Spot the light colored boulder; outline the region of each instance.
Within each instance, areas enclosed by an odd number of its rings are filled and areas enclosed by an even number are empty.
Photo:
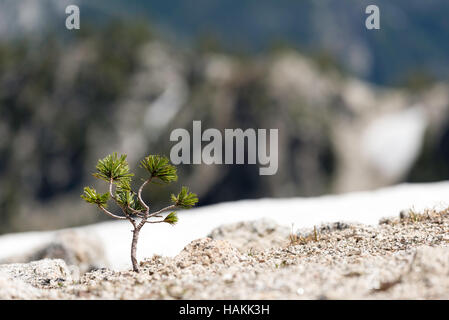
[[[25,299],[27,300],[32,299],[36,299],[41,297],[41,293],[39,289],[33,287],[29,284],[19,279],[12,278],[8,274],[0,273],[0,299]]]
[[[26,263],[20,263],[0,265],[0,273],[4,283],[6,278],[7,279],[11,280],[11,287],[16,287],[19,293],[26,289],[29,286],[23,286],[21,282],[36,288],[56,288],[72,282],[72,273],[63,260],[59,259],[52,260],[47,259]],[[6,286],[0,286],[1,287],[9,287],[9,281],[6,281]]]
[[[193,241],[182,250],[175,258],[176,265],[181,268],[186,268],[193,265],[210,266],[214,264],[222,264],[230,266],[242,260],[242,256],[238,250],[232,246],[229,242],[221,240],[213,240],[210,238],[201,238]]]
[[[7,258],[1,261],[1,263],[25,263],[45,259],[61,259],[65,261],[68,266],[76,266],[82,274],[95,269],[107,267],[108,265],[103,246],[101,240],[94,234],[90,232],[78,230],[64,230],[57,233],[51,241],[44,245],[25,253]]]
[[[245,253],[254,250],[260,251],[266,249],[287,244],[288,242],[288,237],[291,231],[288,227],[278,225],[276,222],[270,219],[263,218],[255,221],[247,221],[224,225],[217,227],[210,232],[208,236],[209,237],[215,240],[226,240],[233,246],[237,248],[240,252]]]

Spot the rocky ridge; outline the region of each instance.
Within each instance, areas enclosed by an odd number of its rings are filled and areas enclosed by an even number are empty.
[[[202,238],[192,242],[174,258],[154,256],[141,262],[142,272],[138,274],[128,271],[119,272],[104,268],[89,272],[77,279],[73,278],[62,260],[43,260],[22,265],[16,264],[0,266],[0,298],[7,299],[380,299],[447,299],[449,290],[449,215],[447,210],[440,212],[430,210],[424,213],[404,212],[399,218],[382,220],[378,226],[369,226],[353,224],[337,224],[318,226],[312,230],[292,233],[280,243],[246,251],[247,240],[237,244],[234,239],[229,242],[223,239]],[[271,225],[266,220],[223,227],[229,235],[242,234],[241,238],[250,239],[250,235],[243,236],[245,232],[255,233],[253,227]],[[284,229],[271,224],[272,234]],[[240,249],[231,244],[233,240]],[[210,234],[221,234],[216,230]]]

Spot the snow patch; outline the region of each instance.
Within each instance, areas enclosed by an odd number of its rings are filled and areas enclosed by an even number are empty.
[[[416,106],[406,110],[383,116],[373,122],[364,132],[362,138],[362,151],[373,167],[386,177],[393,180],[400,179],[411,167],[419,154],[423,142],[424,134],[428,124],[428,120],[421,106]]]

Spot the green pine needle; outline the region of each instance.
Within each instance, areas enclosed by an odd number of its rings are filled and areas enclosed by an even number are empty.
[[[138,199],[137,196],[133,195],[133,200],[129,205],[129,207],[137,211],[144,212],[146,211],[146,208],[142,206],[142,205]]]
[[[107,207],[107,202],[109,199],[109,194],[107,193],[103,194],[97,193],[95,189],[89,187],[85,187],[84,190],[84,194],[81,195],[81,198],[85,200],[85,201],[89,203],[99,205],[97,206]]]
[[[171,212],[171,213],[167,215],[163,221],[163,222],[167,223],[171,225],[175,225],[178,221],[178,217],[176,213],[177,212]]]
[[[126,190],[117,190],[116,195],[116,199],[119,205],[123,207],[127,207],[129,205],[133,202],[133,196],[131,192]]]
[[[129,172],[129,166],[126,160],[127,155],[121,155],[120,158],[116,155],[118,154],[114,152],[112,155],[109,155],[104,158],[99,160],[97,166],[96,165],[97,173],[92,174],[98,178],[110,182],[112,178],[112,182],[129,182],[133,174]]]
[[[116,197],[117,201],[119,205],[125,208],[129,207],[137,211],[145,211],[145,208],[141,205],[139,200],[138,200],[136,195],[132,190],[130,185],[130,181],[126,180],[122,181],[120,181],[117,186]],[[134,214],[131,211],[130,214]]]
[[[171,199],[174,204],[179,207],[186,209],[188,209],[194,206],[198,202],[198,198],[196,194],[189,192],[189,189],[186,187],[182,187],[182,188],[180,192],[176,197],[174,194],[171,195]]]
[[[151,177],[156,178],[166,183],[178,180],[177,179],[177,168],[171,165],[168,158],[163,156],[155,155],[150,155],[146,157],[141,161],[141,167],[145,169],[150,173]]]
[[[123,180],[118,182],[117,187],[117,191],[132,191],[130,183],[131,182],[130,179],[128,180]]]

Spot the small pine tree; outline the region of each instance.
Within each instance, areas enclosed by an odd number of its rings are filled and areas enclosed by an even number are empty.
[[[150,207],[142,198],[142,192],[145,186],[158,181],[164,183],[169,183],[177,180],[177,175],[176,168],[170,163],[168,158],[157,155],[150,155],[144,158],[141,162],[141,167],[147,170],[149,176],[141,185],[137,193],[132,190],[131,185],[131,179],[134,175],[129,172],[129,166],[126,160],[126,155],[117,156],[116,152],[98,161],[96,168],[97,172],[93,174],[96,178],[106,181],[109,185],[109,192],[103,194],[99,193],[94,189],[89,187],[84,187],[84,193],[80,196],[87,202],[96,205],[101,210],[108,215],[116,219],[125,220],[130,221],[133,227],[133,235],[131,249],[131,259],[134,272],[139,272],[139,268],[136,256],[137,245],[140,231],[146,223],[166,223],[173,225],[177,223],[178,219],[175,210],[179,208],[186,209],[193,207],[198,201],[197,195],[190,192],[187,187],[183,187],[178,195],[171,195],[172,204],[158,211],[150,212]],[[108,210],[107,206],[109,199],[112,199],[122,211],[123,215],[117,215]],[[167,212],[171,212],[164,217],[163,214]]]

